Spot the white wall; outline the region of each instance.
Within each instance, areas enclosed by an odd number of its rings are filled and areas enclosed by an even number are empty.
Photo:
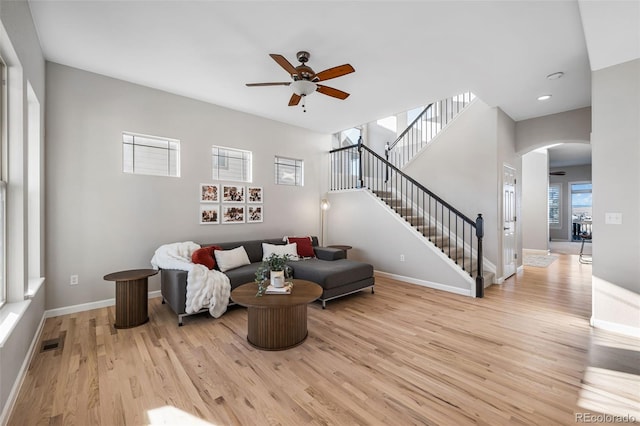
[[[565,167],[551,168],[550,171],[563,171],[567,173],[563,176],[557,176],[555,175],[549,176],[549,183],[557,183],[561,184],[561,222],[559,228],[549,228],[550,239],[555,240],[566,241],[570,240],[571,236],[572,219],[571,214],[571,192],[570,183],[581,182],[588,182],[592,181],[592,165],[583,165],[581,166],[569,166]]]
[[[536,151],[525,154],[522,158],[522,209],[521,218],[523,249],[538,250],[547,251],[549,238],[548,213],[548,158],[547,151],[541,152]]]
[[[640,59],[592,72],[592,92],[593,126],[592,138],[593,212],[593,321],[595,325],[636,333],[640,337],[640,243],[640,87]],[[605,213],[622,213],[622,224],[606,224]]]
[[[589,143],[590,139],[591,125],[591,107],[587,107],[578,109],[520,121],[516,123],[516,152],[523,154],[533,149],[560,142],[574,142]]]
[[[119,270],[150,267],[150,260],[156,248],[165,243],[190,240],[201,243],[207,243],[298,234],[319,234],[319,201],[326,191],[328,157],[332,137],[205,103],[53,63],[47,63],[47,127],[48,141],[47,164],[47,234],[48,270],[47,309],[114,298],[114,284],[103,280],[105,274]],[[264,188],[264,222],[259,224],[219,225],[199,225],[199,183],[211,183],[211,148],[214,144],[253,151],[253,184]],[[182,178],[131,175],[122,172],[122,130],[180,139]],[[305,187],[275,186],[273,161],[276,154],[305,160]],[[72,274],[79,274],[79,285],[71,287],[68,282]],[[159,276],[150,279],[150,290],[159,289]]]

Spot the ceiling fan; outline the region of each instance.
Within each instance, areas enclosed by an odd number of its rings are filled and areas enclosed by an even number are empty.
[[[342,100],[346,99],[349,95],[349,93],[327,86],[316,83],[346,75],[356,70],[349,64],[345,64],[338,66],[316,73],[306,64],[310,57],[309,52],[303,51],[299,51],[296,56],[301,65],[294,67],[284,56],[277,54],[269,54],[282,68],[290,74],[292,81],[286,82],[250,83],[245,85],[249,87],[264,86],[291,86],[294,91],[289,101],[289,106],[297,106],[303,98],[315,91]],[[304,110],[304,99],[302,106]]]
[[[562,176],[566,175],[566,172],[564,171],[553,171],[549,173],[549,175],[554,176]]]

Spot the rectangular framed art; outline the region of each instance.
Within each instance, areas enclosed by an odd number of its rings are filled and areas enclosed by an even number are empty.
[[[222,201],[225,203],[245,203],[245,186],[229,185],[223,185],[222,196]]]
[[[256,205],[254,206],[247,206],[248,211],[247,216],[247,223],[258,223],[263,222],[263,206],[261,205]]]
[[[261,187],[249,186],[247,188],[247,203],[263,203],[263,188]]]
[[[223,205],[222,210],[222,224],[234,224],[245,223],[245,206],[227,205]]]
[[[200,203],[215,203],[220,201],[219,190],[219,185],[215,184],[200,184]]]
[[[200,205],[200,224],[220,224],[220,205],[213,205],[207,204],[209,205]]]

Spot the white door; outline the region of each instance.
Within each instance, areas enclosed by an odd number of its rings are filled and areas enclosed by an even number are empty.
[[[517,257],[516,248],[516,173],[515,169],[505,165],[503,176],[503,278],[507,278],[515,273],[517,268],[516,261]]]

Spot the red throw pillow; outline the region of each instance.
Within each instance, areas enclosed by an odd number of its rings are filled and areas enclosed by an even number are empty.
[[[288,244],[297,243],[297,252],[299,256],[304,257],[315,257],[315,253],[313,249],[312,242],[310,237],[288,237]]]
[[[214,250],[222,250],[222,247],[216,246],[207,246],[194,251],[192,255],[192,262],[197,264],[201,264],[205,266],[209,269],[214,269],[216,264],[214,254]]]

